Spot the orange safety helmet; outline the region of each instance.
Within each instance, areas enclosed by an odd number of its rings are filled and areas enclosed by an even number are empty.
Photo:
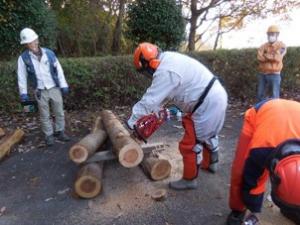
[[[271,169],[271,173],[272,189],[272,195],[275,199],[275,203],[278,202],[285,205],[287,204],[293,206],[300,207],[300,154],[293,154],[283,158],[277,162],[273,170]]]
[[[159,50],[158,46],[155,45],[147,42],[142,42],[144,43],[139,44],[134,53],[134,64],[137,70],[144,69],[149,66],[151,69],[156,70],[160,63],[160,61],[158,58],[159,54]]]

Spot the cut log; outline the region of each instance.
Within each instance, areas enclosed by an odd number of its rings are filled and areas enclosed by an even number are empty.
[[[102,116],[104,126],[108,134],[113,145],[113,149],[121,165],[125,167],[130,168],[137,166],[142,161],[143,157],[143,151],[140,145],[131,137],[129,133],[124,127],[116,116],[112,112],[104,109],[101,113],[101,118]]]
[[[101,117],[99,115],[96,119],[94,125],[93,123],[92,133],[96,132],[98,130],[104,130],[104,128]]]
[[[84,162],[92,155],[96,152],[99,147],[103,144],[107,137],[107,135],[105,131],[100,129],[94,132],[89,134],[77,143],[70,148],[69,152],[69,156],[72,161],[79,164]]]
[[[168,160],[162,159],[152,156],[147,156],[149,157],[145,157],[142,162],[141,165],[146,174],[146,175],[150,176],[150,178],[157,181],[158,180],[162,180],[166,178],[170,175],[171,171],[171,165]]]
[[[1,139],[0,150],[0,160],[6,155],[8,155],[12,147],[23,139],[24,135],[24,131],[20,129],[16,129],[12,134],[7,136],[2,140]]]
[[[75,191],[80,197],[85,198],[92,198],[97,196],[101,192],[102,188],[102,182],[103,166],[103,162],[99,163],[94,163],[88,164],[82,167],[79,171],[75,183],[74,187]]]
[[[167,191],[164,189],[157,189],[153,191],[151,195],[151,198],[157,201],[161,201],[165,199],[166,197]]]
[[[0,138],[4,136],[5,136],[5,132],[1,127],[0,129]]]

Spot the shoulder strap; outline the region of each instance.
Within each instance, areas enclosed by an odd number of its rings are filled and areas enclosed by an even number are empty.
[[[210,81],[203,92],[198,101],[196,105],[195,105],[193,110],[192,111],[193,114],[203,102],[209,91],[217,78],[215,75]]]

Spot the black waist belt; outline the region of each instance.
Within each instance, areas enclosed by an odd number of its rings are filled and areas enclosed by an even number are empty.
[[[208,93],[214,83],[217,78],[215,75],[210,81],[208,85],[206,87],[199,99],[195,106],[194,107],[192,111],[193,114],[199,107],[200,107]]]

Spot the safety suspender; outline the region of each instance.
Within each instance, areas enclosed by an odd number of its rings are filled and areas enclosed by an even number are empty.
[[[203,92],[198,101],[194,107],[192,111],[193,114],[201,105],[204,101],[204,100],[212,86],[217,78],[215,75],[210,81]]]

